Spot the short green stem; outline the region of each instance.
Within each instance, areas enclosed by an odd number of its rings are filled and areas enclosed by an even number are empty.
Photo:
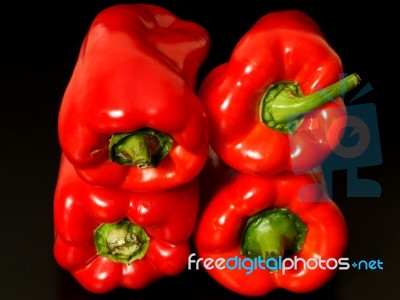
[[[145,128],[134,132],[113,134],[109,143],[109,153],[111,161],[115,162],[121,165],[134,165],[140,168],[155,167],[168,155],[172,148],[173,140],[169,135],[149,128]]]
[[[241,254],[252,258],[259,257],[265,259],[282,256],[289,252],[296,253],[300,251],[303,245],[307,231],[307,226],[293,213],[287,209],[283,208],[278,208],[276,209],[266,210],[250,218],[247,223],[242,233],[241,246]]]
[[[305,114],[320,107],[330,101],[340,97],[357,86],[361,80],[359,76],[354,73],[331,85],[312,94],[304,96],[297,82],[281,82],[270,86],[263,96],[261,103],[261,118],[264,124],[278,131],[289,133],[293,133],[301,123]]]
[[[147,251],[149,245],[150,239],[144,230],[144,229],[128,221],[120,221],[122,222],[110,224],[103,223],[96,229],[94,234],[95,236],[94,240],[98,255],[104,256],[113,261],[129,264],[135,260],[143,258]]]

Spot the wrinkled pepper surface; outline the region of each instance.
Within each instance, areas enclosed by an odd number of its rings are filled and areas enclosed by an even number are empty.
[[[65,155],[74,166],[81,178],[90,184],[130,191],[150,191],[168,189],[190,181],[200,172],[207,157],[209,141],[208,121],[203,108],[195,92],[198,69],[206,58],[209,50],[209,37],[207,31],[198,24],[181,19],[162,7],[145,4],[121,4],[104,9],[94,19],[84,39],[76,64],[62,100],[59,113],[58,127],[60,145]]]
[[[356,73],[339,80],[343,75],[341,59],[324,37],[317,23],[303,12],[295,10],[284,10],[266,14],[239,40],[232,53],[229,61],[218,66],[209,73],[201,84],[199,94],[210,121],[211,145],[221,159],[233,168],[245,173],[256,175],[273,175],[283,171],[290,171],[294,173],[303,173],[321,164],[340,142],[347,120],[346,108],[341,96],[359,84],[360,79]]]
[[[63,156],[54,198],[54,226],[55,230],[54,255],[59,266],[70,272],[85,289],[94,293],[106,293],[117,287],[124,287],[132,289],[140,289],[165,276],[174,276],[185,270],[190,249],[190,238],[194,228],[198,211],[199,187],[197,179],[175,188],[164,191],[141,193],[133,193],[92,186],[83,181],[76,173],[72,164]]]
[[[194,234],[194,242],[197,258],[208,274],[221,285],[236,293],[247,296],[262,296],[278,288],[288,290],[295,293],[306,293],[316,290],[328,282],[334,275],[338,267],[338,262],[346,250],[348,241],[347,225],[340,209],[327,195],[319,176],[315,176],[311,173],[298,175],[287,173],[266,177],[240,173],[235,170],[227,168],[222,172],[214,172],[215,168],[208,166],[207,171],[212,170],[217,176],[208,175],[212,180],[210,188],[201,198],[201,211]],[[289,259],[298,261],[296,265],[290,265]],[[310,263],[307,267],[303,262]]]

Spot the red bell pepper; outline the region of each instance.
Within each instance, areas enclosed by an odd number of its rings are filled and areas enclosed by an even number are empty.
[[[63,157],[61,164],[54,200],[54,225],[55,231],[54,256],[59,266],[70,272],[85,289],[94,293],[105,293],[119,286],[134,289],[140,289],[165,276],[173,276],[182,272],[187,267],[187,258],[190,252],[190,238],[195,225],[198,210],[199,188],[197,179],[176,188],[161,192],[133,193],[108,189],[89,185],[78,177],[72,165]]]
[[[263,296],[279,287],[296,293],[304,293],[314,291],[329,281],[334,275],[339,264],[346,249],[348,241],[347,225],[339,207],[328,197],[320,181],[312,173],[297,175],[286,173],[268,177],[240,173],[234,170],[229,170],[222,175],[218,172],[218,178],[210,178],[214,182],[209,193],[203,194],[201,201],[202,208],[194,234],[194,242],[197,258],[189,257],[189,269],[201,265],[212,278],[227,289],[245,296]]]
[[[209,141],[208,121],[203,108],[195,92],[197,72],[209,52],[209,37],[207,31],[198,24],[180,19],[165,9],[154,5],[136,4],[112,6],[102,11],[97,15],[84,39],[77,61],[60,106],[58,126],[60,145],[65,155],[74,166],[81,178],[91,184],[131,191],[151,191],[171,188],[190,181],[201,171],[207,156]]]
[[[199,95],[210,121],[211,145],[221,159],[237,170],[255,175],[273,175],[283,171],[290,171],[294,173],[303,173],[321,164],[339,143],[346,125],[346,108],[340,96],[358,85],[360,80],[356,73],[336,82],[343,72],[340,58],[325,39],[315,21],[301,11],[287,10],[266,14],[241,38],[232,52],[230,60],[218,66],[208,74],[200,87]]]

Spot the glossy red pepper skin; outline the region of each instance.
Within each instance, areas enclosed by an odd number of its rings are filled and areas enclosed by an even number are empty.
[[[295,256],[306,259],[319,256],[323,259],[340,259],[346,250],[348,242],[347,226],[343,215],[340,209],[327,195],[318,178],[310,174],[295,175],[288,173],[267,177],[239,173],[234,170],[229,170],[222,175],[209,167],[219,177],[213,178],[216,183],[211,186],[208,193],[203,193],[201,204],[202,208],[194,234],[194,244],[198,258],[210,258],[214,260],[221,258],[227,260],[236,256],[243,260],[247,257],[241,254],[240,244],[242,232],[248,219],[263,211],[275,208],[287,208],[301,219],[308,228],[302,249]],[[288,270],[283,275],[282,270],[271,272],[259,268],[248,274],[246,269],[214,269],[205,268],[209,275],[220,284],[233,292],[246,296],[263,296],[278,288],[285,289],[295,293],[305,293],[313,291],[324,285],[334,276],[336,269],[331,270],[318,268],[313,270],[300,268]]]
[[[286,170],[295,173],[303,173],[321,164],[340,142],[347,119],[345,106],[342,98],[337,98],[306,114],[304,120],[294,133],[289,134],[280,132],[270,128],[261,121],[260,112],[260,103],[263,95],[271,85],[284,81],[297,82],[305,96],[338,81],[343,73],[342,64],[338,55],[326,41],[317,24],[308,16],[302,12],[294,10],[288,10],[270,13],[262,17],[238,42],[232,53],[229,61],[218,66],[210,72],[201,85],[199,94],[209,118],[211,131],[211,145],[221,159],[233,168],[245,173],[256,175],[274,175]]]
[[[162,192],[132,193],[91,186],[78,177],[72,165],[63,156],[61,164],[54,200],[54,221],[55,231],[54,256],[59,266],[70,272],[85,289],[94,293],[105,293],[119,286],[134,289],[139,289],[147,286],[153,282],[166,276],[173,276],[182,272],[187,267],[187,258],[190,252],[190,238],[195,225],[198,210],[199,188],[197,179],[177,188]],[[130,264],[116,262],[96,253],[96,248],[94,242],[94,230],[102,223],[115,223],[127,218],[133,223],[143,228],[150,237],[149,247],[144,257],[134,261]]]
[[[64,94],[59,113],[58,127],[60,145],[65,155],[73,164],[81,178],[91,184],[129,191],[151,191],[167,189],[190,181],[199,173],[207,157],[209,141],[208,121],[203,108],[195,92],[197,72],[209,52],[209,37],[207,31],[196,23],[182,20],[165,9],[154,5],[136,4],[112,6],[99,13],[95,18],[84,40],[73,72]],[[174,144],[168,156],[156,168],[138,168],[134,166],[122,166],[109,160],[108,144],[112,134],[131,132],[146,127],[168,134],[173,138]]]

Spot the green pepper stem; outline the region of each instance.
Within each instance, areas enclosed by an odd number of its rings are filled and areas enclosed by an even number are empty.
[[[144,230],[144,229],[128,221],[120,221],[122,222],[110,224],[102,223],[95,231],[95,238],[94,240],[98,256],[101,255],[106,257],[113,261],[129,264],[135,260],[143,258],[147,251],[149,245],[150,239]]]
[[[169,135],[147,128],[146,128],[130,133],[120,133],[112,135],[109,144],[109,153],[111,161],[116,162],[121,165],[134,165],[139,168],[156,167],[169,153],[172,148],[173,140]]]
[[[312,94],[304,96],[297,82],[283,82],[272,85],[265,93],[261,102],[261,116],[263,123],[272,128],[282,132],[293,133],[300,124],[303,116],[307,113],[320,107],[328,102],[341,96],[356,87],[361,81],[360,77],[354,73],[331,85]]]
[[[247,223],[242,233],[241,246],[241,254],[245,255],[252,258],[261,257],[265,259],[282,256],[289,251],[295,253],[300,251],[304,242],[307,230],[307,226],[294,214],[287,209],[282,208],[281,208],[264,211],[250,218]]]

